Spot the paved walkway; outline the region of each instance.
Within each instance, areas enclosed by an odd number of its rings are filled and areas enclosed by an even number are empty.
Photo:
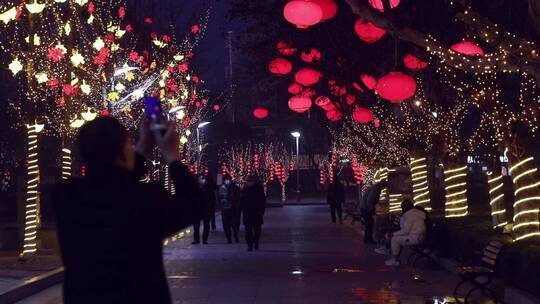
[[[458,278],[442,270],[425,270],[415,271],[407,267],[392,269],[383,265],[385,257],[373,254],[373,246],[363,246],[359,227],[331,224],[326,206],[288,206],[283,208],[272,208],[267,211],[261,244],[261,251],[248,253],[243,243],[227,245],[223,233],[219,230],[210,235],[210,245],[191,245],[191,236],[174,242],[165,249],[165,261],[174,303],[199,304],[222,303],[226,304],[263,303],[279,304],[286,303],[397,303],[445,303],[443,297],[449,295]],[[22,303],[58,304],[60,288],[56,287]]]

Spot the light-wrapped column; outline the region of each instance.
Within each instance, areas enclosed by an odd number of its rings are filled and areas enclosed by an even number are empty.
[[[490,199],[490,204],[491,212],[493,227],[495,228],[503,226],[507,224],[505,203],[504,186],[503,175],[501,174],[497,175],[490,172],[488,174],[488,179]]]
[[[62,170],[61,168],[62,179],[68,179],[71,177],[72,159],[71,154],[71,150],[63,147],[62,152]]]
[[[462,217],[468,215],[467,194],[467,185],[466,181],[467,177],[467,165],[462,167],[449,169],[450,170],[445,170],[445,188],[446,192],[445,201],[445,211],[446,217]]]
[[[378,183],[382,181],[387,181],[388,177],[388,172],[389,172],[388,168],[384,168],[377,170],[374,176],[374,179],[376,183]],[[388,191],[387,187],[384,187],[381,191],[380,197],[379,200],[379,206],[382,207],[386,208],[386,205],[388,197]]]
[[[39,180],[38,147],[38,125],[27,125],[28,139],[28,167],[27,190],[27,194],[25,210],[24,237],[23,244],[23,250],[21,254],[24,257],[33,254],[37,251],[38,229],[40,223],[39,188]]]
[[[432,208],[430,202],[430,195],[428,181],[427,163],[426,158],[411,158],[410,166],[411,168],[411,177],[413,189],[413,199],[415,206],[420,206],[424,208],[429,211],[433,209]]]
[[[535,165],[533,157],[530,157],[518,162],[511,167],[510,171],[515,187],[514,196],[515,194],[515,201],[513,205],[514,211],[513,224],[513,230],[514,240],[516,241],[535,236],[540,236],[540,223],[539,219],[540,205],[540,177],[537,169]]]

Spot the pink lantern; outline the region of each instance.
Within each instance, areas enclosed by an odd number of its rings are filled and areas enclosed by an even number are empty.
[[[322,20],[323,14],[322,8],[316,3],[312,2],[308,0],[292,0],[285,5],[283,13],[286,20],[294,25],[298,28],[305,29],[320,22]]]
[[[345,99],[347,104],[350,105],[354,104],[356,101],[356,97],[354,95],[348,94]]]
[[[347,90],[345,86],[341,86],[337,84],[334,84],[330,86],[330,90],[332,94],[332,95],[337,96],[342,96],[346,94],[347,92]]]
[[[336,3],[332,0],[312,0],[312,1],[320,6],[322,10],[322,21],[328,20],[332,18],[336,15],[337,11],[337,7]]]
[[[326,113],[326,116],[328,120],[335,122],[340,120],[343,119],[343,113],[337,110],[331,110]]]
[[[457,43],[452,46],[451,49],[458,53],[468,56],[484,56],[484,52],[482,48],[475,44],[469,41],[463,41],[458,43]]]
[[[372,90],[376,88],[377,84],[377,80],[373,77],[369,75],[365,74],[360,76],[360,79],[368,89]]]
[[[404,65],[411,70],[416,71],[421,70],[427,67],[428,63],[421,60],[413,55],[409,54],[406,54],[403,60],[404,61]]]
[[[305,86],[311,86],[317,83],[320,79],[322,75],[320,72],[311,68],[302,68],[295,73],[295,81]]]
[[[376,117],[373,121],[374,126],[375,128],[379,128],[380,124],[380,120],[377,118]]]
[[[401,72],[392,72],[380,78],[377,84],[377,91],[378,95],[384,99],[388,100],[393,103],[400,103],[409,98],[415,95],[417,87],[416,82],[414,78],[408,75]]]
[[[383,0],[369,0],[369,4],[374,8],[382,12],[384,12],[384,9]],[[390,5],[391,10],[392,9],[396,7],[400,4],[400,0],[391,0],[389,1]]]
[[[352,116],[353,120],[359,123],[364,124],[368,123],[373,120],[373,114],[371,110],[361,107],[357,107],[353,112]]]
[[[315,104],[320,107],[327,111],[334,110],[335,108],[332,102],[328,97],[324,96],[320,96],[315,99]]]
[[[300,94],[300,95],[310,97],[310,98],[316,95],[315,89],[314,91],[312,88],[307,88],[303,90]]]
[[[354,82],[352,84],[353,88],[357,90],[358,91],[362,92],[364,91],[363,89],[358,83]]]
[[[308,51],[304,52],[301,53],[301,59],[306,62],[310,63],[314,61],[320,61],[322,57],[321,53],[318,49],[314,48],[312,48]]]
[[[355,31],[361,40],[369,44],[371,44],[379,40],[384,36],[386,32],[385,30],[374,25],[370,22],[365,23],[360,17],[355,24]]]
[[[261,119],[261,120],[266,118],[269,114],[269,110],[267,108],[263,107],[257,107],[257,108],[253,110],[253,116],[257,118],[257,119]]]
[[[285,75],[291,72],[293,67],[292,68],[292,63],[286,59],[279,57],[270,62],[269,67],[268,67],[270,72],[274,74],[281,75]]]
[[[288,56],[292,55],[297,52],[297,48],[294,48],[290,42],[281,41],[279,42],[278,42],[276,47],[277,47],[278,52],[279,52],[283,55]]]
[[[296,83],[292,83],[288,88],[288,92],[292,94],[296,95],[302,92],[303,88],[300,84]]]
[[[290,98],[288,102],[288,105],[291,110],[298,113],[302,113],[305,112],[311,108],[312,104],[312,102],[310,98],[306,96],[297,95]]]

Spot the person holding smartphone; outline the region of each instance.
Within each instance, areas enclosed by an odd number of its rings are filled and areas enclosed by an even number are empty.
[[[54,187],[53,206],[56,218],[58,239],[65,269],[65,277],[63,285],[64,303],[172,303],[164,270],[162,255],[164,239],[189,226],[204,216],[203,195],[195,179],[186,166],[181,163],[179,151],[179,137],[173,124],[164,122],[165,127],[153,132],[149,129],[152,122],[146,121],[141,125],[138,142],[133,146],[124,127],[117,119],[109,117],[102,117],[83,125],[77,137],[77,143],[86,171],[86,176],[60,182]],[[177,194],[172,195],[157,183],[139,183],[144,172],[144,161],[156,144],[169,168],[170,175]]]

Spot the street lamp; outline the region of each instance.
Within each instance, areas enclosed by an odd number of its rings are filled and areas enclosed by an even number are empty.
[[[207,125],[211,123],[209,122],[202,122],[200,123],[199,123],[196,129],[197,144],[199,155],[201,151],[202,153],[202,147],[200,141],[200,132],[199,130],[203,128]],[[200,158],[200,155],[199,156]]]
[[[300,132],[296,131],[290,133],[295,138],[296,142],[296,159],[297,179],[297,190],[296,188],[297,196],[297,201],[300,201],[300,178],[299,159],[299,139],[301,135]]]

